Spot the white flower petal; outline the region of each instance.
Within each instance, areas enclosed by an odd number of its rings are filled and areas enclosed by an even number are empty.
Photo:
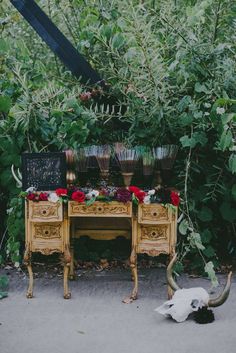
[[[58,200],[59,202],[59,196],[55,193],[50,193],[48,197],[48,201],[56,203]]]

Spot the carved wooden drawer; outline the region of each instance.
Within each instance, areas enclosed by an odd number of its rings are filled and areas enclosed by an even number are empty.
[[[145,205],[147,204],[142,204],[138,206],[138,222],[144,224],[150,224],[163,223],[170,222],[171,220],[171,211],[168,209],[159,204],[153,204]]]
[[[169,224],[160,224],[156,225],[140,225],[138,228],[138,242],[168,242],[169,244],[170,236],[170,231],[171,229]]]
[[[63,220],[63,207],[61,202],[57,202],[55,203],[47,201],[34,202],[30,201],[29,202],[29,220],[32,222],[58,222]]]
[[[46,255],[49,255],[55,252],[63,252],[64,243],[63,240],[63,224],[58,222],[58,223],[55,222],[51,223],[31,223],[30,229],[31,243],[31,250],[35,252],[40,252]]]
[[[36,240],[48,242],[49,241],[53,241],[57,240],[58,241],[62,241],[63,237],[63,229],[62,223],[33,223],[31,228],[32,240]]]
[[[132,215],[132,202],[124,203],[113,201],[108,203],[106,202],[95,201],[92,205],[87,206],[86,204],[82,203],[78,203],[73,201],[69,201],[68,206],[68,213],[70,217],[126,217],[131,217]]]
[[[138,227],[138,237],[137,252],[142,253],[146,253],[152,256],[160,255],[160,253],[164,253],[169,254],[170,245],[171,229],[171,224],[164,224],[148,225],[140,224]]]

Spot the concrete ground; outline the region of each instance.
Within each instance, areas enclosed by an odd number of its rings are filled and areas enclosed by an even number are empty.
[[[95,270],[78,271],[78,280],[69,283],[72,294],[71,300],[63,300],[62,275],[55,273],[40,274],[35,280],[34,299],[26,299],[25,294],[28,280],[24,273],[13,270],[7,270],[10,281],[8,298],[0,300],[0,353],[40,353],[44,352],[55,353],[145,353],[153,352],[164,353],[205,353],[209,352],[222,353],[235,353],[236,341],[236,280],[234,276],[229,299],[223,306],[214,309],[215,319],[214,323],[203,325],[197,324],[191,317],[183,323],[178,323],[159,314],[153,310],[166,300],[165,269],[161,268],[141,269],[139,273],[139,299],[131,304],[123,304],[122,299],[130,292],[132,285],[129,271],[124,269],[117,269],[99,272]],[[208,280],[201,278],[190,278],[185,275],[178,280],[183,287],[203,286],[206,290],[210,290],[210,284]],[[226,276],[220,275],[219,279],[221,284],[225,283]]]

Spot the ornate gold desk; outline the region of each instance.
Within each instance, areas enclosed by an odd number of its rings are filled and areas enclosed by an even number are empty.
[[[33,252],[39,252],[45,255],[49,255],[53,253],[59,253],[63,254],[64,260],[64,298],[68,299],[71,296],[68,289],[68,276],[70,273],[70,279],[74,278],[74,260],[73,247],[70,242],[70,235],[72,240],[83,235],[87,235],[94,239],[105,240],[115,239],[118,236],[123,236],[127,238],[131,238],[132,243],[132,247],[130,259],[130,265],[134,282],[134,287],[131,295],[125,302],[131,301],[137,298],[138,290],[137,254],[145,253],[151,256],[156,256],[163,253],[171,257],[175,254],[177,219],[177,209],[175,213],[171,208],[165,207],[159,204],[140,204],[136,207],[132,207],[132,202],[123,203],[115,201],[109,202],[96,201],[91,205],[70,201],[66,205],[59,201],[55,203],[47,201],[34,202],[32,201],[25,201],[25,210],[26,246],[24,257],[24,261],[27,266],[29,274],[29,285],[27,293],[27,298],[32,298],[33,294],[33,275],[31,263],[31,257]],[[168,287],[168,297],[172,295],[171,289]]]
[[[27,298],[33,298],[33,274],[31,262],[32,252],[39,252],[45,255],[49,255],[53,253],[62,253],[64,256],[64,298],[69,299],[71,295],[68,289],[68,276],[71,259],[69,248],[69,229],[67,208],[59,201],[55,203],[47,201],[34,202],[26,200],[25,203],[25,222],[26,244],[26,248],[24,256],[24,261],[27,266],[29,274],[29,285],[27,293]]]

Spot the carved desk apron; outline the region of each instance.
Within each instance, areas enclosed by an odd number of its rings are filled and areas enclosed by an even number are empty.
[[[72,239],[71,244],[71,249],[72,259],[70,269],[70,278],[74,279],[73,243],[73,239],[86,235],[93,239],[100,240],[109,240],[114,239],[119,236],[122,236],[130,239],[132,231],[132,202],[123,203],[115,201],[109,202],[96,201],[91,205],[87,205],[84,203],[80,203],[73,201],[68,201],[68,214]]]
[[[32,252],[39,252],[45,255],[49,255],[53,253],[62,253],[64,256],[64,298],[68,300],[71,296],[68,289],[68,277],[69,267],[71,259],[69,249],[69,232],[68,215],[66,207],[59,201],[55,203],[47,201],[41,201],[37,202],[29,201],[25,201],[25,224],[26,246],[24,257],[24,261],[27,266],[29,274],[29,285],[27,293],[28,298],[33,298],[33,273],[31,263]]]

